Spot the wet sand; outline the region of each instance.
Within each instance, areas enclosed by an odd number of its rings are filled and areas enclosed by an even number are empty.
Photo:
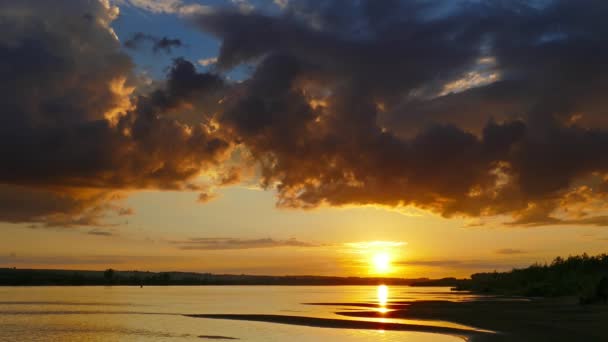
[[[378,330],[406,331],[445,334],[462,337],[464,339],[469,339],[474,336],[485,334],[485,333],[462,329],[427,325],[422,325],[398,323],[389,323],[340,319],[319,318],[300,316],[278,315],[235,314],[202,314],[198,315],[185,315],[189,317],[213,319],[241,320],[305,326],[340,329],[355,329]]]
[[[225,336],[215,335],[201,335],[197,337],[204,339],[217,340],[238,340],[238,338]]]
[[[394,302],[387,306],[395,310],[384,313],[366,310],[362,311],[341,311],[336,314],[352,317],[396,318],[447,321],[481,329],[495,331],[497,334],[477,334],[471,335],[471,339],[477,341],[608,341],[608,306],[604,305],[584,306],[578,304],[578,300],[574,298],[546,299],[534,299],[524,300],[520,298],[510,301],[504,299],[500,300],[480,300],[464,302],[436,301]],[[349,303],[348,306],[361,306],[356,303]]]
[[[432,301],[392,302],[385,307],[389,312],[379,312],[376,305],[369,303],[309,303],[309,305],[319,305],[338,306],[345,308],[335,314],[345,316],[345,319],[317,318],[312,317],[281,315],[219,314],[187,315],[191,317],[214,319],[225,319],[255,321],[328,328],[390,330],[446,334],[477,342],[528,341],[608,341],[608,305],[580,306],[575,298],[549,299],[533,299],[527,300],[520,298],[512,300],[503,299],[492,299],[463,302],[441,301]],[[423,320],[429,320],[429,325],[386,322],[358,321],[351,318],[377,318]],[[435,321],[446,321],[477,328],[483,331],[440,326]],[[345,309],[350,307],[358,310]]]

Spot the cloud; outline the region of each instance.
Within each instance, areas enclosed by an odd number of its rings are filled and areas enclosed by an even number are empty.
[[[248,13],[254,10],[255,6],[248,0],[230,0],[232,4],[233,4],[243,13]]]
[[[173,48],[183,47],[184,45],[180,39],[174,38],[162,37],[158,37],[140,32],[138,32],[133,34],[131,38],[130,38],[124,42],[124,46],[130,49],[136,49],[140,48],[142,44],[147,43],[152,43],[152,51],[156,53],[162,50],[167,53],[171,53]]]
[[[519,249],[505,248],[504,249],[500,249],[496,251],[497,254],[508,255],[524,254],[528,252]]]
[[[122,204],[123,196],[119,193],[107,190],[63,188],[57,189],[26,186],[17,186],[0,184],[0,221],[15,223],[29,223],[35,227],[41,225],[51,227],[98,226],[109,226],[114,225],[103,220],[109,215],[116,216],[130,215],[133,211]]]
[[[83,265],[103,267],[105,265],[115,265],[128,263],[131,260],[127,257],[107,256],[84,256],[80,257],[60,256],[27,256],[9,256],[9,257],[0,256],[0,263],[11,265],[23,265],[26,267],[39,266],[53,266],[57,267],[64,266]]]
[[[206,203],[211,201],[217,198],[219,196],[215,193],[211,192],[202,192],[199,194],[198,201],[200,203]]]
[[[3,113],[0,129],[0,157],[5,166],[0,171],[1,221],[65,226],[101,224],[106,215],[118,216],[128,211],[120,202],[129,192],[144,189],[201,191],[241,180],[241,169],[259,166],[262,188],[276,190],[278,207],[311,209],[322,206],[377,205],[397,207],[412,206],[448,217],[511,217],[510,225],[607,225],[608,201],[608,121],[604,112],[608,82],[608,47],[602,42],[608,31],[604,18],[608,13],[608,5],[594,0],[554,0],[531,5],[527,2],[374,1],[368,0],[354,2],[297,0],[281,2],[282,10],[271,15],[255,9],[211,8],[178,0],[120,0],[111,3],[134,6],[155,13],[187,14],[191,23],[220,40],[221,46],[214,69],[223,74],[245,64],[254,68],[251,77],[237,83],[227,81],[219,74],[198,72],[191,62],[176,58],[165,79],[142,86],[129,56],[123,51],[111,25],[120,11],[108,1],[23,1],[0,4],[0,55],[0,101]],[[210,169],[216,174],[239,175],[214,184],[197,184],[197,176]],[[236,147],[248,153],[227,163],[231,151]]]
[[[168,71],[167,79],[151,91],[136,93],[138,85],[132,60],[122,51],[110,24],[118,16],[118,10],[106,1],[75,2],[65,0],[51,3],[27,0],[0,4],[0,25],[4,33],[0,43],[0,79],[0,102],[3,114],[0,129],[0,157],[4,166],[0,171],[0,221],[57,226],[105,225],[104,217],[128,215],[131,211],[120,204],[128,192],[140,189],[170,189],[191,191],[203,187],[193,181],[206,168],[218,165],[231,145],[218,133],[212,133],[201,119],[194,121],[186,117],[189,111],[205,102],[216,103],[215,93],[223,88],[223,80],[212,74],[198,74],[191,63],[178,59]]]
[[[287,7],[289,0],[275,0],[273,1],[279,8],[283,9]]]
[[[223,250],[246,249],[266,248],[289,247],[317,247],[321,245],[300,241],[294,238],[285,240],[276,240],[271,238],[251,239],[225,238],[192,238],[184,241],[173,241],[172,243],[179,245],[179,248],[185,250]]]
[[[474,260],[468,260],[464,261],[460,260],[407,260],[403,261],[397,261],[392,264],[406,267],[411,266],[431,267],[455,269],[463,269],[486,270],[495,270],[512,268],[512,264],[505,263]]]
[[[115,236],[116,234],[112,231],[96,229],[93,229],[87,232],[88,235],[103,236]]]
[[[478,217],[512,215],[514,225],[605,225],[601,207],[589,212],[580,204],[590,200],[603,202],[608,164],[603,152],[608,146],[608,123],[602,111],[606,104],[603,95],[608,85],[607,48],[599,42],[608,29],[601,16],[608,13],[608,6],[591,0],[577,2],[558,0],[532,6],[524,2],[503,3],[485,2],[449,3],[445,1],[366,1],[347,3],[328,1],[324,7],[307,0],[290,1],[279,15],[221,10],[199,16],[195,21],[202,30],[216,36],[222,42],[216,67],[226,71],[243,64],[255,64],[255,73],[227,97],[225,109],[219,120],[223,128],[230,130],[262,165],[262,186],[278,191],[278,206],[296,208],[375,204],[417,207],[447,216]],[[589,197],[566,197],[584,188]]]
[[[215,57],[209,57],[211,58],[200,59],[198,60],[198,64],[199,64],[206,67],[207,66],[213,65],[213,64],[217,63],[217,58]]]
[[[356,249],[375,249],[392,248],[403,247],[407,245],[407,242],[395,241],[368,241],[364,242],[358,242],[346,243],[345,245],[349,247]]]
[[[187,2],[185,3],[181,0],[114,0],[115,3],[119,5],[128,5],[156,14],[169,14],[190,15],[200,13],[206,13],[211,11],[211,7],[192,2]]]

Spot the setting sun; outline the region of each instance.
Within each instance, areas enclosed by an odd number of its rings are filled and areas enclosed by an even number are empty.
[[[390,271],[391,265],[391,260],[390,255],[386,252],[379,252],[375,254],[374,254],[372,258],[372,262],[373,268],[376,273],[387,273]]]

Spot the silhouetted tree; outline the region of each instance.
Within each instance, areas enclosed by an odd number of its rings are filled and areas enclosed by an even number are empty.
[[[597,287],[597,291],[596,295],[599,301],[607,305],[608,301],[608,276],[603,276],[599,282]]]
[[[112,283],[114,278],[115,271],[114,270],[110,268],[111,269],[107,269],[104,273],[104,278],[105,278],[107,283]]]
[[[594,257],[585,254],[578,256],[571,256],[567,258],[556,257],[550,265],[542,265],[536,264],[526,268],[513,270],[509,272],[478,273],[471,276],[471,280],[463,282],[457,289],[504,294],[546,297],[557,296],[579,296],[583,304],[595,303],[599,301],[608,301],[608,254],[602,254]]]
[[[168,285],[170,283],[171,277],[169,273],[162,273],[158,275],[160,276],[159,277],[160,283],[164,285]]]
[[[81,273],[75,272],[70,276],[69,283],[71,285],[81,285],[85,282],[85,278]]]

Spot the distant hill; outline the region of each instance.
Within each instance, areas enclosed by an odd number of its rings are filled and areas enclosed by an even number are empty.
[[[333,277],[317,276],[275,276],[241,275],[177,272],[116,271],[111,269],[105,271],[30,269],[0,268],[0,286],[38,286],[51,285],[55,286],[66,285],[200,285],[376,285],[380,284],[391,285],[405,285],[428,280],[427,278],[410,279],[396,278]]]

